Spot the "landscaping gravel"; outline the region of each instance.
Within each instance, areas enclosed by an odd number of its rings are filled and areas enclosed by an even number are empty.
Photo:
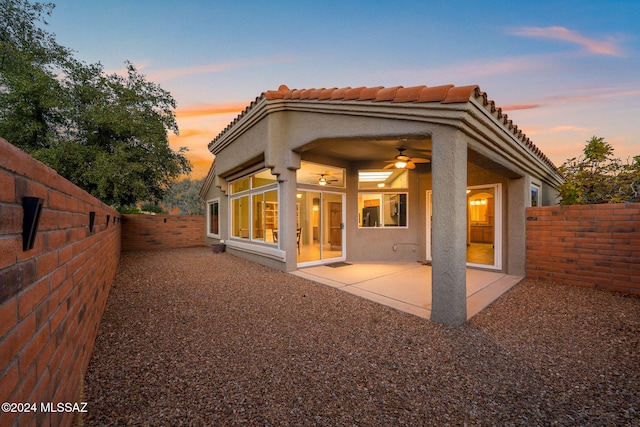
[[[463,326],[454,329],[285,273],[226,254],[215,254],[206,247],[162,251],[124,252],[97,338],[85,382],[86,426],[131,425],[167,426],[234,425],[287,426],[411,426],[482,425],[640,426],[640,298],[598,290],[525,280]]]

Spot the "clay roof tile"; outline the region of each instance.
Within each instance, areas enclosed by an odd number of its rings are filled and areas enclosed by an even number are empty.
[[[330,99],[333,100],[344,99],[347,91],[351,89],[351,87],[345,87],[343,88],[337,89],[333,91]]]
[[[475,92],[479,90],[479,86],[475,85],[466,86],[454,87],[450,88],[447,93],[445,99],[442,100],[442,103],[458,103],[467,102],[477,93]]]
[[[454,85],[442,85],[444,86],[426,87],[419,92],[417,102],[439,102],[445,99],[447,93]]]
[[[319,97],[322,91],[326,89],[322,88],[314,88],[309,90],[309,99],[319,99]]]
[[[358,100],[373,100],[376,98],[378,91],[379,91],[385,87],[382,86],[375,86],[377,87],[364,88],[360,93]]]
[[[356,88],[353,88],[349,89],[345,92],[344,99],[347,100],[354,100],[359,98],[360,97],[360,93],[366,88],[364,87],[360,87]]]
[[[333,87],[335,88],[326,89],[322,90],[319,95],[318,98],[320,100],[327,100],[332,99],[332,94],[337,88]]]
[[[398,89],[392,102],[414,102],[418,100],[418,97],[421,91],[426,88],[425,84],[420,86],[409,87],[407,88],[401,87]]]
[[[308,99],[311,97],[311,93],[315,90],[313,89],[303,89],[300,95],[300,99]]]
[[[396,87],[382,88],[378,91],[377,90],[376,96],[374,100],[376,102],[386,101],[390,101],[394,99],[398,90],[403,87],[401,86],[394,86]]]

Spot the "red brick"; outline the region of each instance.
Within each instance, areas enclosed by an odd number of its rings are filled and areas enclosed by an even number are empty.
[[[33,158],[28,155],[11,144],[1,139],[0,144],[0,167],[16,173],[16,174],[23,175],[30,177],[33,175],[33,165],[34,161]]]
[[[17,298],[11,298],[0,306],[0,341],[4,337],[7,332],[17,325],[18,317],[18,307]]]
[[[50,318],[50,329],[52,333],[56,331],[59,326],[67,316],[67,305],[63,303],[59,305],[55,311],[52,314]]]
[[[35,332],[35,313],[22,321],[10,332],[0,346],[0,366],[8,366],[11,361],[22,349],[29,339]]]
[[[22,375],[20,383],[15,391],[9,399],[9,401],[14,402],[29,402],[29,397],[33,391],[37,380],[36,373],[36,368],[27,371],[26,375]]]
[[[0,204],[0,235],[22,234],[23,209],[21,205],[13,204]]]
[[[50,290],[52,294],[64,281],[67,277],[66,266],[63,265],[57,269],[51,274],[50,279]]]
[[[62,304],[69,296],[71,293],[73,289],[73,279],[70,277],[68,277],[59,288],[58,291],[58,304]]]
[[[22,238],[12,237],[7,237],[3,238],[0,238],[0,269],[6,268],[15,264],[17,260],[17,256],[16,255],[18,251],[22,251]]]
[[[0,377],[0,384],[2,384],[2,387],[0,387],[0,402],[5,402],[9,401],[9,398],[14,391],[18,383],[20,378],[18,372],[18,363],[14,363],[6,370],[4,375]]]
[[[55,270],[59,266],[58,259],[58,252],[54,251],[40,256],[36,258],[36,265],[37,277],[41,278]]]
[[[49,281],[47,277],[28,287],[18,298],[18,302],[19,320],[24,318],[34,311],[34,310],[49,294]]]
[[[48,326],[40,329],[31,340],[20,354],[19,363],[19,372],[22,377],[29,369],[33,368],[37,369],[35,363],[36,357],[40,354],[49,338],[49,329]]]
[[[2,192],[0,192],[0,202],[7,202],[11,203],[15,202],[15,184],[13,175],[12,175],[5,171],[0,170],[0,188],[2,188]]]

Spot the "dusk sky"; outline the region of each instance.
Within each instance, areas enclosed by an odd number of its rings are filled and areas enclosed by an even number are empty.
[[[558,167],[568,158],[578,156],[591,135],[602,136],[615,147],[615,155],[624,160],[640,152],[640,0],[513,1],[325,1],[109,0],[52,0],[56,5],[47,30],[56,34],[58,43],[74,50],[77,58],[89,63],[101,62],[107,72],[124,72],[127,59],[152,81],[171,93],[178,103],[177,116],[181,136],[170,135],[171,147],[187,146],[194,167],[193,180],[205,175],[213,159],[206,145],[243,109],[261,93],[285,84],[291,89],[370,86],[463,85],[477,84]]]

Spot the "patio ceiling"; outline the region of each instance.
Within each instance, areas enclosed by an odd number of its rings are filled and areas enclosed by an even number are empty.
[[[404,154],[410,157],[415,157],[431,159],[431,152],[432,142],[430,136],[399,136],[392,138],[387,137],[378,139],[366,138],[346,138],[324,139],[314,141],[304,146],[298,150],[304,156],[304,152],[310,152],[324,156],[332,157],[349,161],[380,161],[380,169],[388,164],[384,162],[392,160],[398,153],[397,149],[402,148],[406,149]]]

